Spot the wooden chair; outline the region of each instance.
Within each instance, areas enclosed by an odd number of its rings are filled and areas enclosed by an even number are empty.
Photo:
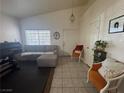
[[[79,63],[81,60],[81,56],[82,56],[84,51],[83,50],[83,45],[76,45],[76,46],[73,51],[72,54],[71,58],[78,58]]]

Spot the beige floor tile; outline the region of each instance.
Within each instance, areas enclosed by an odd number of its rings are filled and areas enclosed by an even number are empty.
[[[79,72],[83,72],[86,71],[83,67],[81,68],[79,68],[75,69]]]
[[[69,68],[75,68],[75,65],[69,65]]]
[[[82,79],[72,79],[73,85],[75,88],[79,88],[84,87],[84,85]]]
[[[51,88],[50,93],[62,93],[62,88]]]
[[[52,83],[52,87],[62,87],[62,79],[53,79]]]
[[[72,72],[74,73],[69,73],[71,74],[71,78],[79,78],[78,73],[76,72]]]
[[[86,65],[84,68],[84,70],[88,71],[89,69],[90,68]]]
[[[84,88],[75,88],[75,93],[88,93],[86,89]]]
[[[76,93],[75,90],[75,88],[63,88],[63,93]]]
[[[66,88],[70,87],[74,87],[72,80],[73,79],[63,79],[63,87],[68,87]]]
[[[68,68],[64,68],[63,70],[62,68],[62,73],[70,73],[70,69]]]
[[[58,66],[54,69],[57,70],[62,70],[62,66]]]
[[[55,69],[54,73],[62,73],[62,68],[58,68],[60,69]]]
[[[64,57],[66,58],[61,58],[60,57],[59,62],[55,70],[54,76],[53,79],[54,77],[52,84],[50,93],[97,93],[95,89],[92,85],[92,84],[86,82],[87,78],[87,72],[89,68],[88,66],[82,63],[77,63],[79,62],[75,60],[75,61],[72,60],[68,57]]]
[[[65,60],[64,62],[63,60],[63,65],[65,65],[69,62]]]
[[[58,73],[58,72],[54,74],[53,78],[56,79],[62,79],[63,78],[62,73]]]
[[[85,71],[86,72],[82,71],[84,72],[78,72],[77,75],[78,73],[78,78],[87,78],[87,72]]]
[[[69,66],[67,65],[66,65],[61,66],[65,69],[66,67],[68,70]]]
[[[71,73],[65,72],[63,73],[62,74],[62,78],[64,79],[68,78],[72,78],[71,75]]]
[[[84,88],[86,89],[88,93],[99,93],[98,90],[97,92],[95,88]],[[113,93],[113,92],[112,91],[112,93]]]
[[[77,73],[79,71],[75,68],[70,68],[70,72],[73,73]]]

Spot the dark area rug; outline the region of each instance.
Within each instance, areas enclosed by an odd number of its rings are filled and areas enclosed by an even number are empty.
[[[36,62],[20,62],[18,63],[20,68],[19,70],[14,71],[5,77],[4,76],[1,80],[1,90],[3,90],[0,92],[1,93],[48,93],[49,91],[52,79],[53,78],[54,68],[38,68]],[[4,91],[6,92],[2,92],[3,91]]]

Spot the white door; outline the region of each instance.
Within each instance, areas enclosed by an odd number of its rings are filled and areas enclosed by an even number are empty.
[[[71,55],[73,50],[78,43],[79,45],[79,30],[70,29],[67,29],[63,30],[63,36],[64,34],[63,39],[63,55],[66,56],[70,56]]]

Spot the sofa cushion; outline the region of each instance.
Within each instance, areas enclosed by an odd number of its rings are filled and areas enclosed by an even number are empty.
[[[20,61],[36,61],[37,57],[38,57],[42,54],[31,54],[33,55],[29,54],[17,54],[14,56],[15,60]]]
[[[58,50],[58,46],[56,45],[24,45],[23,50],[24,48],[24,52],[49,52],[53,51]]]
[[[24,52],[20,54],[22,55],[21,56],[34,55],[41,55],[43,53],[41,52]]]
[[[40,56],[37,58],[37,63],[39,67],[56,67],[57,63],[57,55],[55,54],[44,54]]]
[[[124,64],[120,62],[119,62],[116,60],[111,58],[107,58],[104,62],[103,60],[102,66],[99,70],[99,72],[106,80],[117,77],[118,76],[124,73]]]
[[[54,54],[54,52],[23,52],[25,53],[21,53],[21,56],[33,55],[37,55],[48,54]]]

